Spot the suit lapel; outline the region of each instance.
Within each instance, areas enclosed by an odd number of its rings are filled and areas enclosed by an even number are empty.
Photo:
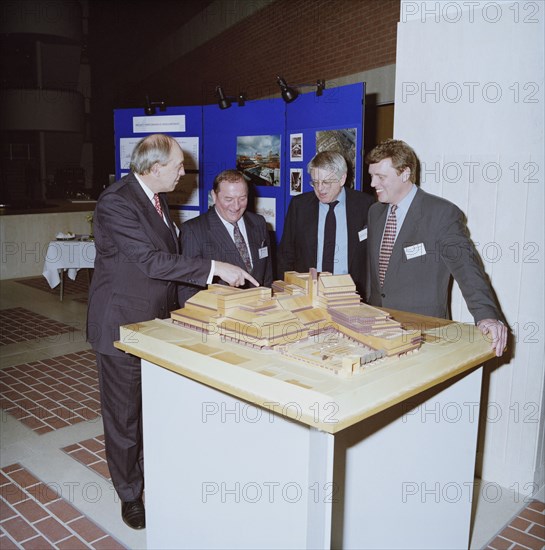
[[[154,206],[132,173],[129,175],[132,176],[128,181],[129,187],[135,201],[139,206],[139,209],[148,222],[157,238],[155,242],[161,244],[160,248],[166,249],[170,252],[177,252],[176,242],[173,238],[170,230],[158,214]],[[168,212],[168,206],[166,206],[166,201],[162,200],[160,195],[161,204],[164,212]],[[171,219],[167,213],[167,219]]]
[[[172,237],[175,247],[175,251],[179,254],[180,252],[178,235],[176,234],[176,230],[174,224],[170,215],[170,211],[167,199],[165,194],[163,193],[159,195],[162,208],[165,216],[168,223],[168,229]]]
[[[245,213],[243,217],[246,228],[246,232],[248,237],[250,252],[252,260],[253,267],[252,268],[252,274],[253,274],[260,259],[259,255],[259,251],[262,247],[263,240],[258,240],[263,238],[258,226],[254,223],[252,219]]]
[[[377,274],[378,272],[378,264],[379,260],[382,237],[384,230],[386,222],[388,210],[388,204],[378,203],[380,206],[380,212],[379,210],[376,226],[377,226],[377,230],[374,242],[370,243],[371,246],[368,249],[368,253],[372,254],[374,262],[377,267]]]
[[[308,227],[308,232],[305,231],[309,244],[309,265],[316,266],[318,257],[317,251],[318,245],[318,230],[319,208],[319,202],[314,192],[313,191],[310,200],[310,206],[306,211],[308,214],[305,225]]]
[[[349,272],[359,243],[358,240],[358,232],[364,227],[358,227],[357,225],[361,219],[361,212],[358,212],[358,207],[353,200],[350,199],[353,192],[351,189],[345,188],[345,208],[346,218],[348,249],[348,266]]]

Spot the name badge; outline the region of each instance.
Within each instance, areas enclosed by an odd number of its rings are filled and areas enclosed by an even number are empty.
[[[407,260],[422,256],[426,254],[426,250],[423,242],[418,244],[406,247],[404,249]]]
[[[367,234],[368,230],[366,226],[365,228],[364,228],[358,232],[358,237],[360,242],[367,239]]]
[[[265,247],[259,248],[258,251],[259,259],[262,259],[268,257],[268,248],[266,245]]]

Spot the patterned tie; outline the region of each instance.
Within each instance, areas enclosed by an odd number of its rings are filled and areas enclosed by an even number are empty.
[[[389,215],[386,222],[379,257],[379,277],[380,285],[383,286],[385,274],[387,269],[394,244],[396,236],[396,217],[395,213],[397,209],[397,205],[392,205]]]
[[[153,198],[155,207],[158,213],[161,217],[163,220],[163,213],[160,201],[159,196],[158,194],[154,194]]]
[[[241,233],[237,222],[233,223],[234,231],[234,241],[238,251],[240,255],[244,262],[247,271],[250,272],[252,268],[251,260],[249,254],[248,248],[244,239]]]
[[[334,211],[335,206],[337,205],[339,201],[334,201],[329,204],[329,209],[325,219],[323,252],[322,257],[322,272],[329,272],[333,274],[335,249],[336,245],[336,219]]]

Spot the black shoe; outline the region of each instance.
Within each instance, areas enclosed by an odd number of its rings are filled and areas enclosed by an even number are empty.
[[[134,529],[145,529],[145,508],[142,499],[132,501],[122,502],[122,506],[121,510],[122,514],[122,518],[126,525]]]

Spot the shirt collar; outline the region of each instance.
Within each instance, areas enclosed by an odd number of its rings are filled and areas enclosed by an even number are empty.
[[[343,186],[338,196],[334,200],[338,201],[338,205],[339,205],[343,208],[345,207],[346,201],[346,194],[345,187]],[[323,208],[327,210],[329,207],[329,203],[323,203],[319,202],[321,208]]]
[[[404,198],[397,204],[398,212],[401,211],[407,212],[413,200],[418,188],[414,183],[412,186],[410,190]],[[390,203],[388,210],[390,213],[392,205]]]
[[[150,189],[146,185],[136,173],[133,173],[138,182],[148,198],[152,201],[155,193]]]
[[[233,230],[234,225],[230,222],[226,220],[222,217],[214,205],[214,209],[217,215],[222,222],[228,229]],[[237,224],[239,228],[244,227],[244,213],[241,218],[238,220]]]

